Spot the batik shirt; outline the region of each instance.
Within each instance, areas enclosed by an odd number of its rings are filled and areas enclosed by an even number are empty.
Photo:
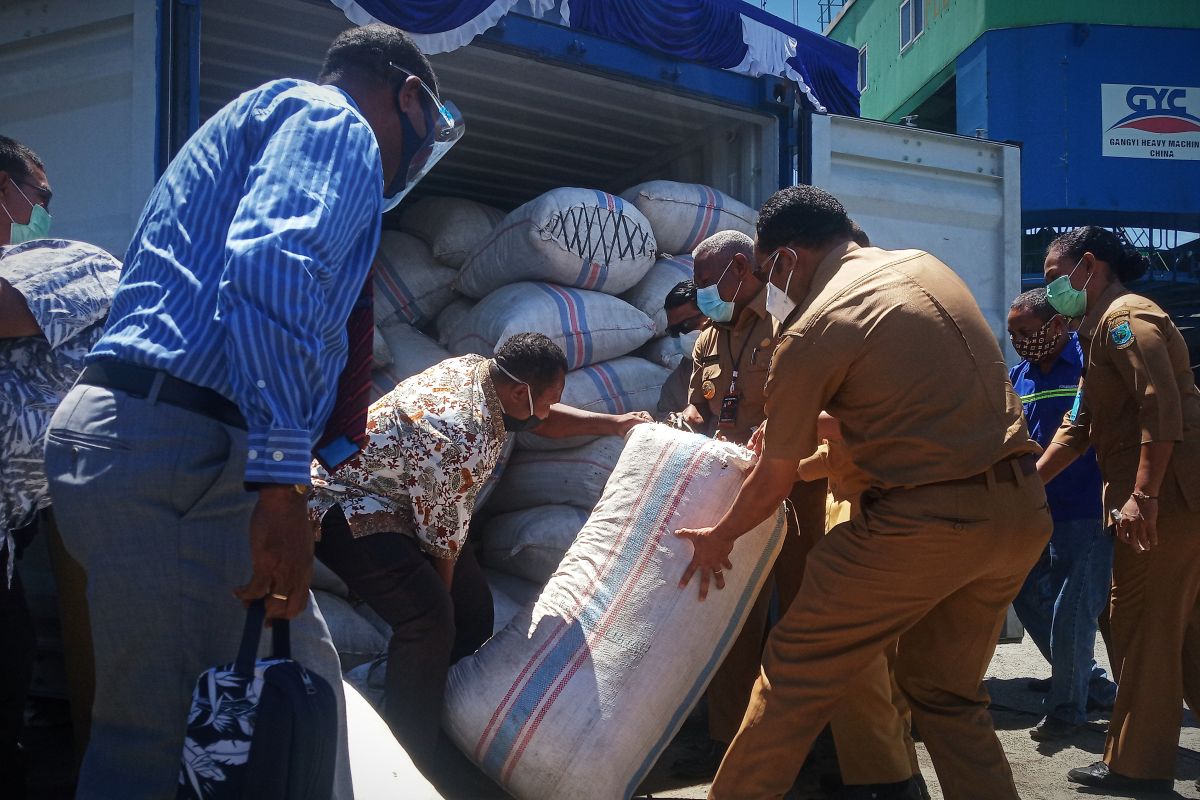
[[[43,440],[52,415],[83,367],[83,359],[98,338],[122,269],[120,262],[104,251],[84,243],[55,239],[44,239],[0,248],[0,276],[21,293],[44,335],[0,339],[0,523],[4,531],[0,551],[12,545],[10,532],[29,523],[36,511],[50,504],[43,458]]]
[[[367,426],[368,442],[359,456],[331,475],[315,461],[312,465],[312,492],[308,509],[315,524],[333,504],[340,505],[354,537],[385,532],[413,536],[422,550],[438,558],[456,559],[464,545],[476,495],[499,463],[507,435],[503,426],[502,409],[490,372],[491,361],[475,354],[446,360],[405,381],[371,405]]]

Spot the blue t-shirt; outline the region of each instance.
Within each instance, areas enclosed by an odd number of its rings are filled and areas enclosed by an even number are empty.
[[[1076,334],[1070,334],[1070,338],[1050,372],[1045,373],[1036,365],[1024,360],[1010,370],[1010,379],[1022,402],[1031,437],[1044,448],[1049,444],[1066,414],[1073,408],[1083,367],[1084,359]],[[1101,489],[1102,480],[1094,452],[1090,449],[1047,484],[1046,489],[1050,510],[1055,521],[1090,519],[1100,520],[1102,516]]]

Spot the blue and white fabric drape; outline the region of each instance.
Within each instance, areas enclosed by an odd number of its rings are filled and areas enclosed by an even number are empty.
[[[425,53],[447,52],[463,46],[488,29],[520,3],[522,12],[541,18],[556,16],[565,27],[746,75],[779,75],[793,80],[814,110],[858,115],[859,98],[856,86],[857,57],[853,49],[787,22],[741,0],[332,0],[355,24],[383,21],[409,32]]]

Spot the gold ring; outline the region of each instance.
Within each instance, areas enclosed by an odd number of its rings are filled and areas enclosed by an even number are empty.
[[[718,576],[723,575],[723,570],[713,570],[713,574],[714,576]]]
[[[270,597],[283,601],[288,601],[288,596],[283,594],[275,593],[270,593]]]

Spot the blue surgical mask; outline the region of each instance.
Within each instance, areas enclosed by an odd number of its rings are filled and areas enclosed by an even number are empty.
[[[15,245],[36,239],[48,238],[52,217],[41,204],[34,204],[23,191],[17,181],[11,181],[21,195],[32,207],[29,222],[25,224],[18,223],[4,205],[4,209],[10,220],[10,244]]]
[[[1070,319],[1084,317],[1087,302],[1086,287],[1090,281],[1091,273],[1087,278],[1083,287],[1079,289],[1075,289],[1070,279],[1074,272],[1082,262],[1082,256],[1068,275],[1061,276],[1049,283],[1046,288],[1047,301],[1055,311]]]
[[[704,315],[715,322],[725,323],[731,321],[735,312],[735,302],[724,300],[720,295],[718,286],[733,263],[732,259],[714,284],[697,289],[697,306]],[[734,294],[735,298],[743,282],[739,282]]]

